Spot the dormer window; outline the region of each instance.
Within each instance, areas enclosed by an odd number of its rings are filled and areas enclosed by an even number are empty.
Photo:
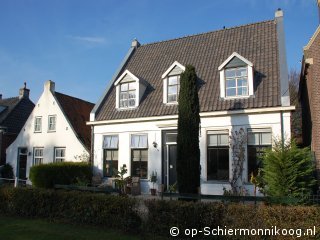
[[[120,108],[135,107],[136,97],[136,83],[134,82],[131,82],[127,83],[122,83],[120,86]]]
[[[162,75],[163,81],[163,102],[167,104],[176,104],[178,103],[178,99],[180,88],[180,77],[181,73],[185,70],[185,67],[176,61],[167,69],[167,71]]]
[[[116,87],[116,108],[118,109],[122,109],[135,108],[139,106],[139,102],[141,99],[147,87],[147,83],[134,75],[128,70],[125,70],[124,72],[117,80],[114,84]]]
[[[226,97],[235,97],[248,96],[248,79],[247,68],[243,67],[239,67],[241,68],[234,68],[226,69],[225,72],[225,79],[226,93]]]
[[[233,98],[245,98],[249,97],[253,95],[253,64],[249,61],[237,53],[235,51],[231,56],[220,65],[218,69],[220,72],[220,97],[224,99]]]

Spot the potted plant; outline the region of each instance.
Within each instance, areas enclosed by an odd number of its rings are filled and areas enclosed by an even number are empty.
[[[150,190],[151,191],[151,195],[155,196],[156,194],[156,190],[154,186],[154,185],[157,181],[157,173],[156,171],[152,171],[152,174],[150,176],[150,182],[152,182],[153,186]]]

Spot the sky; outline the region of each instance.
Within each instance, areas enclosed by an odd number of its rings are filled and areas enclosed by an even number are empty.
[[[143,44],[211,31],[257,22],[274,19],[274,13],[280,7],[284,12],[284,19],[288,68],[300,71],[302,55],[302,48],[306,45],[318,26],[319,22],[316,0],[186,0],[49,0],[0,0],[0,93],[5,98],[18,96],[18,92],[25,81],[30,91],[30,97],[35,103],[43,91],[43,85],[46,80],[53,80],[56,84],[56,91],[96,103],[102,95],[109,81],[129,49],[134,38]]]

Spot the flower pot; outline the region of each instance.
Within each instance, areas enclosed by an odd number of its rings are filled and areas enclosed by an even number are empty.
[[[151,188],[150,191],[152,196],[155,196],[156,194],[156,189]]]

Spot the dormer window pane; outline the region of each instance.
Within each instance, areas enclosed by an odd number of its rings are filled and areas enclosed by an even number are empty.
[[[180,85],[179,76],[170,76],[168,79],[168,103],[172,102],[176,102],[178,101],[178,97]]]
[[[125,83],[121,84],[120,89],[120,108],[133,107],[135,107],[136,95],[136,88],[135,90],[136,84],[133,82],[129,82],[131,83]]]
[[[225,78],[226,84],[226,97],[248,96],[248,83],[247,68],[240,67],[242,68],[238,68],[226,69],[225,72],[226,80]]]

